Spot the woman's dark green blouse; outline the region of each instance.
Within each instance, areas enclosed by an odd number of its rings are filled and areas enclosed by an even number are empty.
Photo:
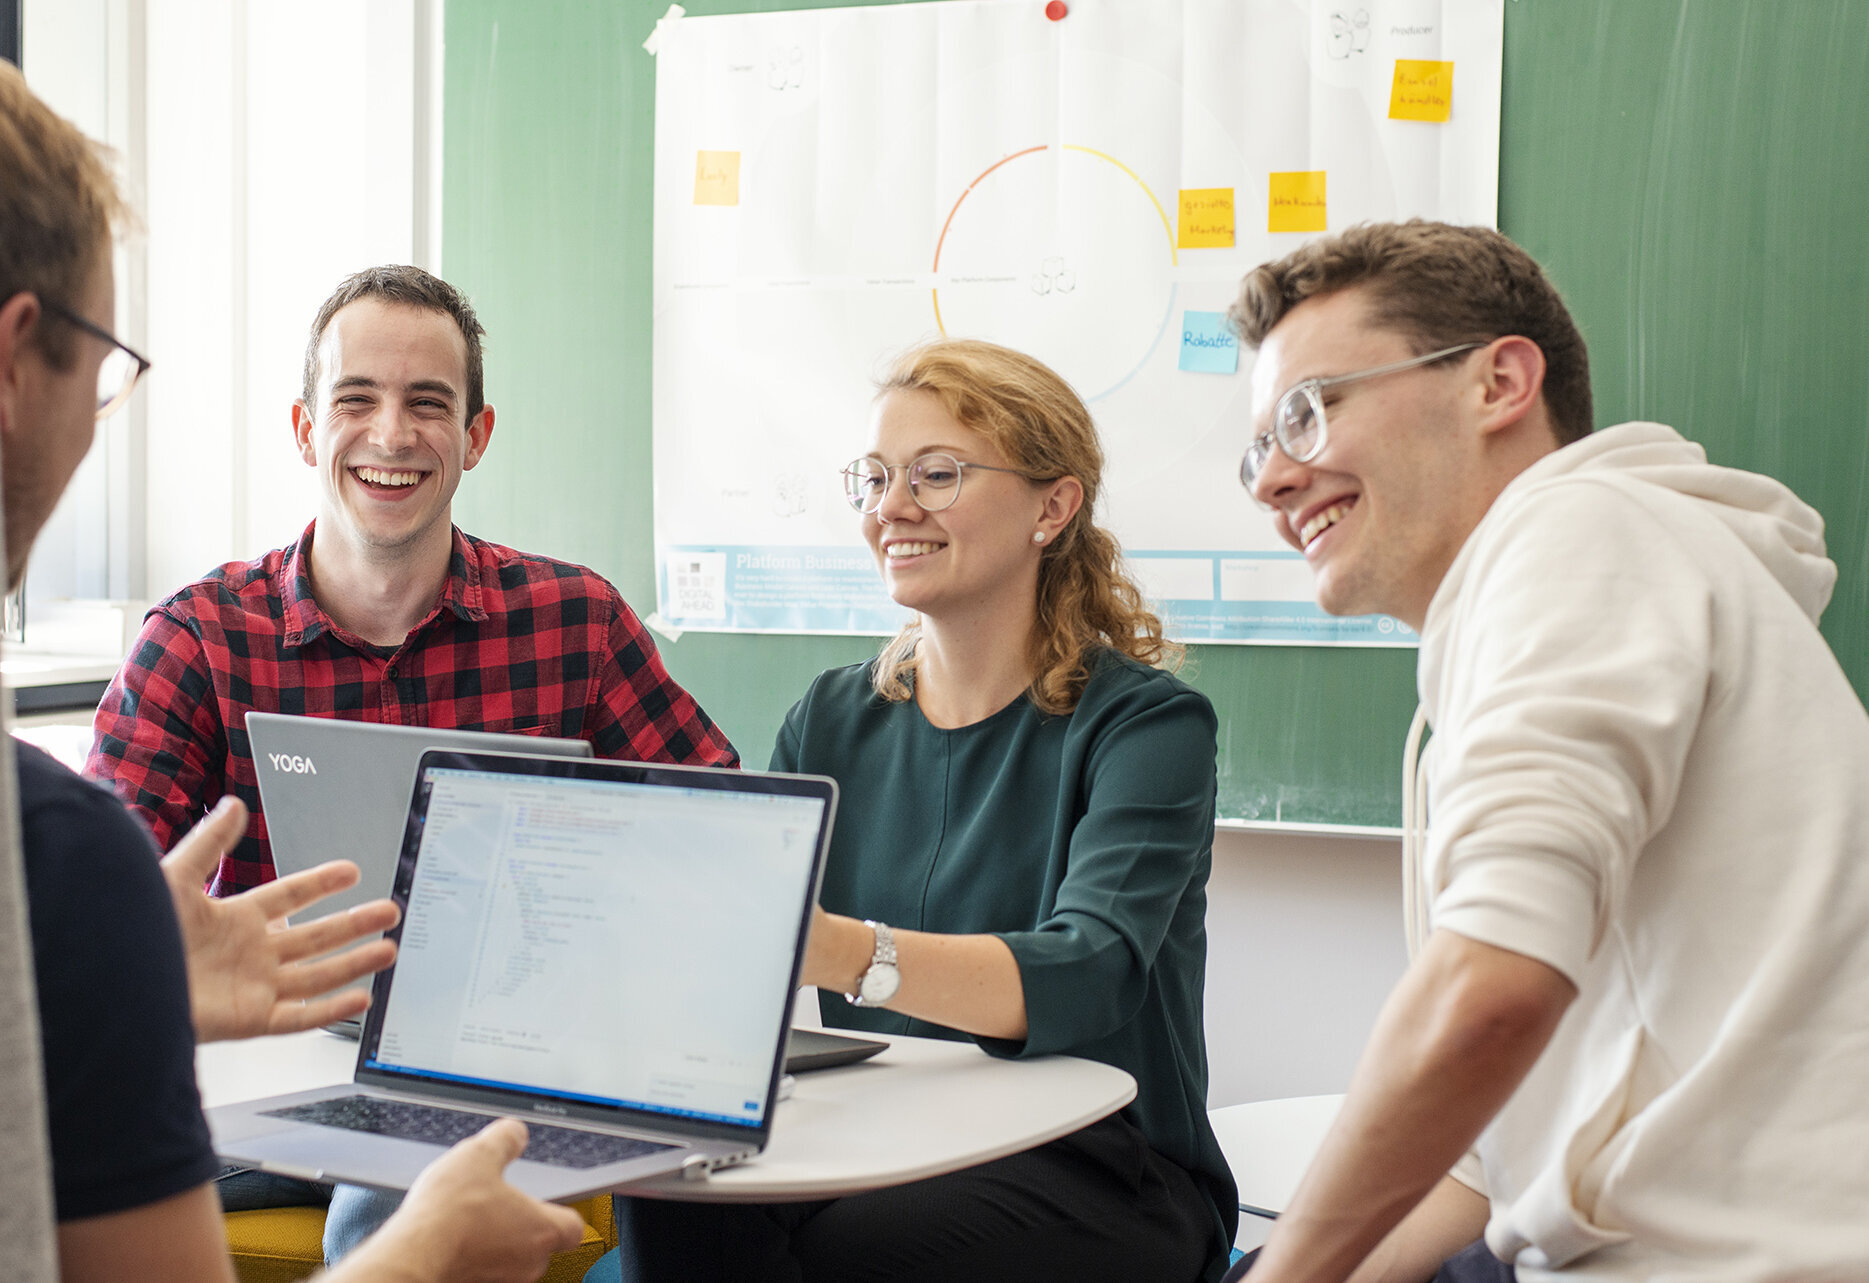
[[[1216,1261],[1224,1262],[1237,1218],[1236,1189],[1208,1122],[1203,1010],[1206,893],[1214,823],[1216,718],[1208,699],[1172,676],[1106,651],[1098,660],[1075,712],[1048,716],[1022,697],[981,722],[955,729],[935,728],[912,702],[885,702],[870,688],[868,663],[825,672],[786,717],[774,749],[772,769],[829,775],[840,783],[840,801],[821,897],[825,910],[925,932],[999,934],[1016,957],[1023,982],[1028,1028],[1024,1042],[975,1039],[990,1054],[1014,1058],[1064,1052],[1121,1067],[1138,1081],[1138,1096],[1125,1112],[1157,1150],[1190,1172],[1215,1205]],[[852,1007],[839,994],[821,994],[823,1020],[832,1026],[955,1039],[966,1035],[884,1010]]]

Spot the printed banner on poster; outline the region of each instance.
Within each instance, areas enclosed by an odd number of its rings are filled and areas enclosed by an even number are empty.
[[[1181,641],[1409,646],[1414,633],[1388,618],[1331,618],[1314,605],[1309,569],[1238,486],[1253,358],[1224,325],[1240,277],[1254,265],[1356,222],[1419,216],[1492,225],[1496,214],[1503,0],[1073,0],[1061,21],[1026,0],[946,0],[915,5],[691,18],[662,25],[657,60],[653,410],[658,613],[671,628],[729,631],[889,633],[900,624],[843,494],[840,469],[863,452],[874,378],[894,353],[939,334],[989,339],[1037,355],[1071,381],[1095,414],[1108,459],[1099,519],[1122,539],[1134,575]]]

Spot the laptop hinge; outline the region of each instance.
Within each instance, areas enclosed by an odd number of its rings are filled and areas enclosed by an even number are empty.
[[[682,1161],[680,1176],[685,1181],[697,1181],[705,1179],[711,1172],[740,1163],[753,1155],[755,1151],[748,1149],[728,1154],[712,1156],[699,1153],[692,1154]]]

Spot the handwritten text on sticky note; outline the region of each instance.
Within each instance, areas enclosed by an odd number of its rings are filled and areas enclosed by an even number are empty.
[[[1395,64],[1389,115],[1390,119],[1434,122],[1447,122],[1450,118],[1454,63],[1450,61],[1397,59]]]
[[[1183,312],[1182,336],[1178,366],[1183,371],[1233,374],[1238,369],[1238,340],[1228,324],[1225,313],[1187,310]]]
[[[1268,232],[1311,232],[1327,230],[1326,201],[1326,171],[1298,171],[1294,172],[1274,172],[1269,175],[1268,214]]]
[[[739,201],[740,151],[699,150],[697,156],[694,196],[694,205],[738,206]]]
[[[1230,188],[1216,189],[1181,189],[1179,195],[1179,208],[1177,248],[1231,248],[1235,243],[1234,189]]]

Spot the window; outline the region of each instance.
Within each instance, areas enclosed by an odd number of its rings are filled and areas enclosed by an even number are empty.
[[[141,0],[23,0],[25,72],[37,93],[118,154],[121,174],[145,227],[117,252],[118,334],[151,358],[155,367],[126,409],[108,421],[37,546],[26,576],[28,646],[121,652],[123,627],[135,631],[143,606],[229,559],[249,558],[295,538],[315,509],[317,482],[291,445],[289,407],[298,390],[306,330],[318,305],[345,274],[391,260],[439,267],[439,0],[329,0],[315,6],[235,0],[172,5]],[[127,603],[122,611],[99,610],[99,601]]]

